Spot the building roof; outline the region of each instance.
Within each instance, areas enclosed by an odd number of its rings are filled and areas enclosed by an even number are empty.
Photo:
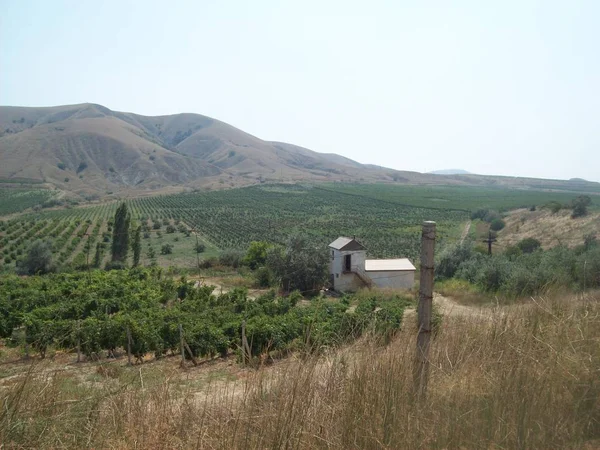
[[[416,269],[409,259],[405,258],[399,259],[367,259],[365,262],[365,271],[412,271],[416,270]]]
[[[329,245],[329,247],[338,250],[364,250],[365,247],[353,238],[343,237],[339,237]]]

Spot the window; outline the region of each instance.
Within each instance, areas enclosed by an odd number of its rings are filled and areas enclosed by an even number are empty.
[[[350,270],[351,272],[351,255],[349,254],[350,255],[345,255],[344,260],[344,270],[349,272]]]

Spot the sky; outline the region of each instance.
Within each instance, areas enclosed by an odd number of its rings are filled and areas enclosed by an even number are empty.
[[[322,152],[334,152],[365,163],[421,172],[457,167],[475,173],[564,179],[579,177],[600,182],[600,2],[596,0],[410,1],[347,0],[255,1],[202,0],[196,1],[42,1],[0,0],[0,105],[45,106],[94,102],[115,110],[150,115],[194,112],[222,120],[262,139],[288,142]]]

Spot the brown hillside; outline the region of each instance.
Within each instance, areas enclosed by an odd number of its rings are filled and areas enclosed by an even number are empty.
[[[350,180],[360,178],[372,181],[391,181],[394,171],[389,169],[372,169],[338,155],[322,154],[288,144],[264,141],[218,120],[196,114],[185,114],[151,117],[113,111],[100,105],[84,104],[42,108],[0,107],[0,153],[3,163],[0,168],[0,178],[40,180],[73,192],[102,194],[114,191],[143,191],[186,186],[224,185],[229,186],[255,183],[259,181],[338,180]],[[423,176],[413,173],[412,178],[416,175],[419,182]],[[434,178],[426,176],[428,182],[435,182]]]
[[[564,189],[589,193],[600,193],[600,184],[577,180],[569,181],[471,175],[438,175],[396,170],[357,162],[342,156],[330,153],[319,153],[287,143],[265,141],[222,122],[205,116],[190,113],[152,117],[113,111],[96,103],[50,107],[0,107],[0,179],[40,182],[79,194],[96,194],[102,196],[108,193],[135,195],[159,191],[164,193],[197,187],[211,187],[220,188],[252,184],[264,181],[334,181],[395,182],[411,184],[455,184],[547,189]]]

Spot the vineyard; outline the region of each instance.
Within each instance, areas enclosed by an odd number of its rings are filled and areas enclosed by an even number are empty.
[[[53,197],[53,191],[43,189],[7,188],[0,188],[0,217],[6,215],[16,213],[42,204]]]
[[[407,257],[414,260],[418,258],[421,224],[423,220],[435,220],[438,225],[438,247],[442,248],[459,238],[462,226],[469,218],[470,211],[479,208],[510,209],[522,206],[542,205],[551,201],[570,202],[575,194],[501,189],[434,186],[349,185],[340,183],[314,186],[292,185],[264,185],[220,191],[187,193],[165,196],[129,199],[127,203],[134,223],[143,226],[142,265],[193,267],[197,263],[196,238],[203,248],[200,259],[216,256],[225,249],[245,250],[252,241],[267,241],[283,244],[292,236],[304,233],[318,246],[323,248],[340,235],[356,236],[367,248],[370,257]],[[77,269],[104,266],[109,258],[113,218],[117,202],[94,206],[36,211],[0,220],[0,271],[12,273],[33,239],[49,239],[52,243],[55,262],[65,269]],[[39,202],[45,198],[41,190],[26,192],[11,189],[0,203],[0,211],[15,209],[16,198],[23,198],[24,205]]]
[[[441,245],[459,235],[459,225],[468,219],[468,212],[446,209],[431,209],[401,205],[366,197],[348,195],[344,193],[306,186],[292,185],[270,185],[199,194],[193,193],[131,200],[130,205],[135,217],[182,220],[201,235],[208,242],[220,249],[244,249],[253,241],[266,240],[276,243],[284,243],[290,236],[303,233],[312,237],[315,242],[324,247],[340,235],[356,235],[366,246],[372,257],[393,257],[404,256],[415,259],[418,254],[421,224],[423,220],[434,220],[438,222],[439,238]]]
[[[304,349],[310,351],[355,339],[368,329],[387,339],[401,326],[404,309],[411,300],[397,296],[388,299],[376,297],[362,299],[352,311],[347,301],[332,302],[324,299],[315,299],[309,305],[297,306],[300,294],[278,299],[273,291],[250,301],[242,288],[216,297],[211,286],[196,287],[183,278],[178,281],[162,276],[162,268],[115,271],[96,271],[23,278],[12,276],[0,277],[0,337],[6,338],[9,345],[18,346],[25,352],[33,351],[43,358],[49,350],[77,350],[89,358],[115,356],[119,349],[128,349],[129,355],[140,361],[149,353],[157,358],[178,352],[183,335],[193,357],[224,356],[241,348],[242,322],[249,342],[249,356],[257,356],[266,352]]]

